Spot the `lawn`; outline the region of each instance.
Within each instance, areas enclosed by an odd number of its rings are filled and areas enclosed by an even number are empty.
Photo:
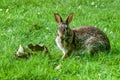
[[[120,0],[45,0],[0,0],[0,55],[0,80],[120,80]],[[69,13],[74,13],[73,20],[70,25],[71,28],[80,26],[84,25],[95,26],[97,27],[106,33],[110,40],[111,46],[111,50],[109,54],[100,54],[90,57],[92,56],[86,55],[82,55],[78,58],[74,56],[72,56],[68,58],[63,61],[60,60],[62,53],[57,46],[55,42],[55,40],[57,33],[57,28],[58,24],[56,22],[54,18],[54,13],[59,13],[63,18],[64,20]],[[47,56],[45,56],[43,52],[38,52],[38,54],[30,57],[27,59],[15,59],[14,54],[14,53],[18,48],[20,44],[24,46],[26,46],[30,43],[37,44],[39,43],[43,43],[47,46],[52,57],[50,60]],[[61,69],[57,70],[53,70],[58,64],[62,65]]]

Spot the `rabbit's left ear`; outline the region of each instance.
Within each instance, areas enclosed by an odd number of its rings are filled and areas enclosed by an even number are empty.
[[[65,22],[68,24],[72,21],[73,15],[73,13],[70,13]]]
[[[61,23],[62,22],[62,18],[61,17],[58,13],[54,13],[55,19],[57,23]]]

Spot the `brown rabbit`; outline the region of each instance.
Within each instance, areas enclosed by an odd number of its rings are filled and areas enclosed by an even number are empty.
[[[77,50],[83,51],[78,53],[82,53],[82,52],[86,51],[91,54],[93,55],[95,53],[107,51],[109,52],[110,50],[110,43],[108,38],[104,32],[97,28],[96,27],[84,26],[77,28],[73,28],[72,30],[69,26],[69,23],[72,21],[73,15],[72,13],[68,16],[65,22],[64,23],[61,17],[58,13],[56,13],[54,14],[55,18],[55,20],[56,20],[58,24],[59,22],[58,30],[58,34],[56,40],[57,46],[62,50],[63,54],[62,59],[63,59],[68,56],[71,55],[72,52],[75,51],[79,51]]]

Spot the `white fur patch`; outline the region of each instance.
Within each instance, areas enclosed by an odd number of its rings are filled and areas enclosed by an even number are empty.
[[[58,35],[56,38],[56,42],[57,46],[61,49],[64,54],[65,54],[69,51],[67,50],[62,46],[61,41],[61,39]]]

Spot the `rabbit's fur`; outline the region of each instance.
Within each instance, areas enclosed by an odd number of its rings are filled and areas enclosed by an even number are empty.
[[[92,54],[96,53],[100,51],[101,52],[108,51],[109,53],[110,49],[110,43],[108,38],[104,32],[97,28],[96,27],[84,26],[77,28],[73,28],[72,30],[69,26],[69,24],[72,20],[73,14],[71,13],[67,18],[65,22],[63,22],[61,16],[57,13],[54,14],[56,20],[59,24],[58,30],[58,34],[56,40],[57,46],[61,49],[64,54],[62,57],[62,59],[63,59],[68,56],[71,55],[72,52],[75,51],[81,50],[86,51],[91,54]],[[83,52],[78,52],[81,53]]]

